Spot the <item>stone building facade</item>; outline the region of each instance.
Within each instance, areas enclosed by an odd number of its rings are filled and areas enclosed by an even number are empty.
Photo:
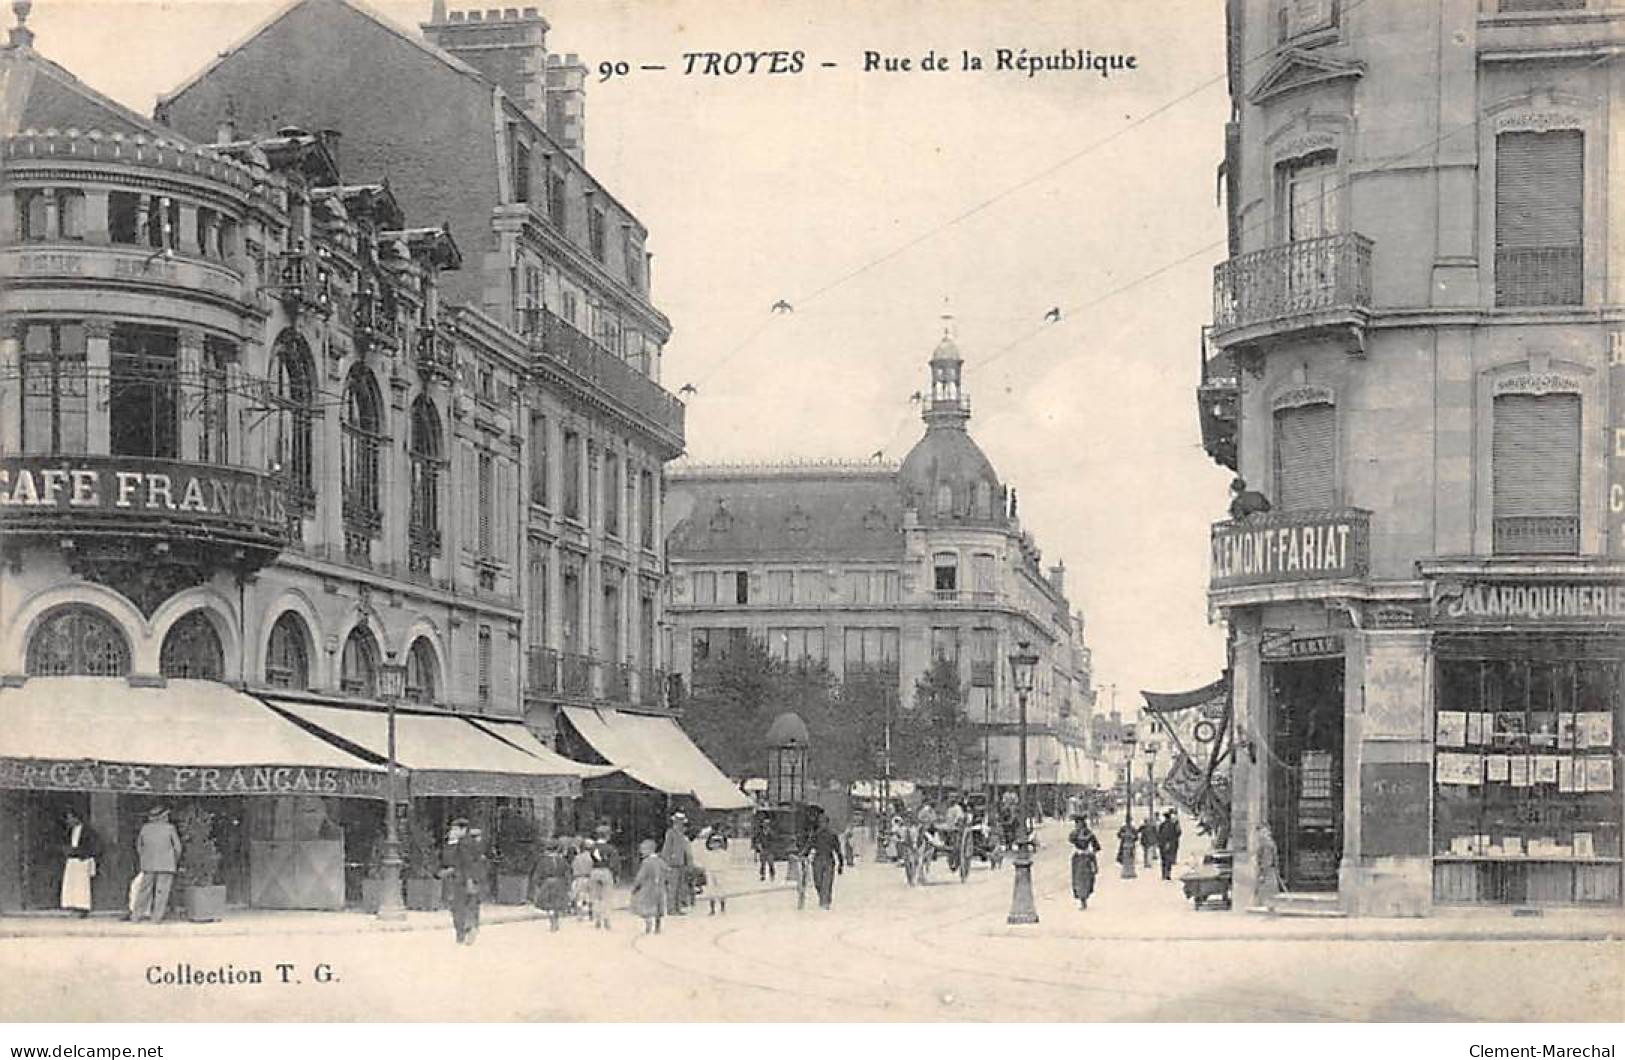
[[[1253,893],[1261,828],[1271,835],[1290,902],[1367,914],[1423,914],[1443,903],[1620,902],[1619,728],[1625,697],[1625,290],[1620,112],[1625,103],[1625,10],[1608,0],[1436,0],[1430,3],[1234,0],[1227,6],[1231,119],[1225,133],[1230,257],[1215,270],[1213,318],[1200,404],[1208,451],[1270,501],[1270,510],[1213,526],[1210,602],[1229,625],[1237,752],[1234,809],[1238,892]]]
[[[900,465],[882,463],[673,468],[668,474],[675,521],[670,535],[672,659],[675,671],[692,680],[696,663],[749,637],[789,663],[824,663],[839,680],[879,676],[891,695],[872,705],[875,711],[911,708],[916,684],[936,658],[952,659],[967,693],[966,718],[981,731],[984,756],[963,779],[967,786],[1014,785],[1019,773],[1017,704],[1010,685],[1009,656],[1025,641],[1041,658],[1029,707],[1028,782],[1053,795],[1099,782],[1086,732],[1095,697],[1082,617],[1065,596],[1064,564],[1043,568],[1040,551],[1014,515],[1015,500],[969,433],[970,402],[961,385],[962,359],[954,341],[945,337],[930,359],[931,384],[922,394],[926,433]]]

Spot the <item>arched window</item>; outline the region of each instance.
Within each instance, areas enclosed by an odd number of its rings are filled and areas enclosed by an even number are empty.
[[[379,503],[378,456],[382,437],[380,396],[372,373],[362,365],[355,365],[349,374],[344,393],[342,426],[343,440],[342,468],[343,512],[347,550],[352,554],[362,554],[381,524]]]
[[[379,655],[376,640],[365,626],[357,625],[346,640],[341,659],[341,690],[349,694],[376,698]]]
[[[439,502],[439,481],[442,464],[441,424],[434,403],[425,395],[420,395],[412,405],[409,453],[411,468],[411,490],[409,520],[409,566],[413,572],[428,573],[430,557],[439,553],[441,546]]]
[[[70,605],[51,612],[42,619],[28,644],[25,671],[31,676],[87,675],[92,676],[125,676],[130,671],[130,650],[128,642],[116,623],[103,612],[83,605]]]
[[[309,511],[314,499],[312,468],[312,407],[314,391],[314,369],[307,344],[294,330],[286,329],[277,339],[272,360],[269,387],[270,404],[272,408],[270,457],[272,468],[287,477],[289,503],[296,511]]]
[[[279,617],[271,630],[265,664],[265,679],[269,685],[293,689],[305,689],[309,687],[309,635],[304,622],[296,613],[289,611]]]
[[[412,643],[406,662],[404,699],[409,702],[420,704],[431,704],[436,700],[438,692],[438,666],[432,646],[426,638],[420,637]]]
[[[196,610],[187,614],[173,624],[165,637],[161,648],[160,669],[165,678],[189,678],[220,681],[224,677],[224,652],[218,632],[204,611]]]

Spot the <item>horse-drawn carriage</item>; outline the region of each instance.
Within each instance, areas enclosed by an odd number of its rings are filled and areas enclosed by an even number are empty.
[[[1002,864],[1004,844],[996,825],[967,817],[958,821],[927,824],[908,823],[894,829],[896,858],[903,866],[908,884],[913,885],[927,883],[931,864],[941,858],[950,873],[957,874],[962,882],[968,879],[972,863],[980,859],[996,870]]]

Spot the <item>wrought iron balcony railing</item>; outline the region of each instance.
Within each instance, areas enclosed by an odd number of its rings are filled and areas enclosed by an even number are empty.
[[[424,326],[417,330],[414,352],[415,363],[421,376],[449,381],[455,377],[455,348],[453,339],[447,332],[436,326]]]
[[[534,646],[527,650],[526,665],[526,691],[532,694],[556,694],[560,688],[560,653],[550,648]]]
[[[1493,519],[1493,549],[1496,554],[1551,554],[1574,555],[1579,553],[1579,520],[1577,516],[1500,516]]]
[[[590,656],[567,652],[562,652],[560,656],[561,662],[561,691],[568,696],[589,697],[594,693],[594,672],[598,662]]]
[[[304,251],[289,251],[275,254],[268,262],[267,285],[269,292],[291,310],[308,309],[323,313],[329,312],[332,304],[331,272],[310,254]]]
[[[520,330],[535,342],[539,341],[542,355],[580,378],[596,385],[638,414],[679,437],[684,434],[685,410],[682,402],[618,355],[561,318],[542,308],[531,307],[520,311]]]
[[[1297,241],[1233,258],[1214,267],[1213,333],[1216,339],[1255,326],[1278,325],[1280,331],[1319,324],[1321,317],[1341,313],[1364,315],[1371,309],[1371,241],[1360,234],[1348,233]]]

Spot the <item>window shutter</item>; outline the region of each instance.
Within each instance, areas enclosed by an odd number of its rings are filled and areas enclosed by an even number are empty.
[[[1336,503],[1336,409],[1328,403],[1277,410],[1275,415],[1276,508],[1287,509],[1331,508]]]
[[[459,522],[459,547],[463,553],[473,553],[477,542],[477,520],[478,505],[477,488],[478,474],[474,447],[466,440],[459,441],[461,471],[459,488],[461,516]]]
[[[1583,134],[1577,130],[1557,130],[1548,132],[1518,132],[1499,135],[1496,147],[1496,296],[1498,305],[1578,304],[1581,300],[1583,201]]]
[[[496,551],[500,561],[511,566],[514,562],[516,512],[515,499],[518,495],[515,463],[504,458],[498,463],[500,475],[495,502],[497,506],[497,523],[499,538]]]
[[[1508,394],[1494,399],[1492,450],[1493,515],[1498,519],[1510,517],[1577,517],[1580,492],[1580,452],[1581,423],[1579,395],[1569,394],[1534,395]]]

